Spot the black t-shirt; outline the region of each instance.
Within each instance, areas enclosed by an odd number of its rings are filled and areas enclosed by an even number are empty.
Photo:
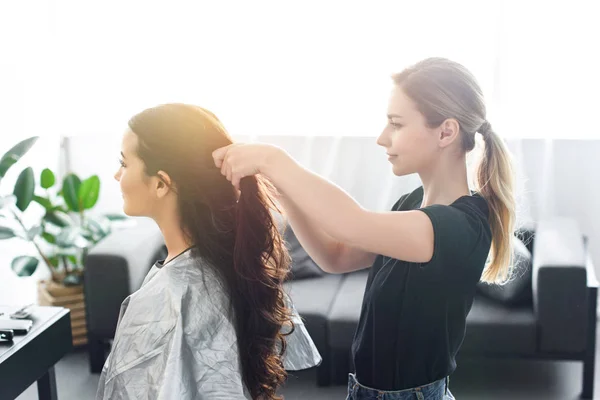
[[[370,270],[363,301],[359,323],[354,339],[352,350],[357,379],[363,385],[382,390],[402,390],[430,383],[450,375],[456,367],[455,357],[463,341],[467,315],[471,308],[477,284],[481,277],[491,245],[491,232],[488,220],[488,209],[486,201],[479,195],[463,196],[450,205],[436,205],[420,208],[423,197],[423,188],[421,187],[403,197],[393,206],[393,211],[421,210],[431,218],[434,232],[434,251],[432,259],[426,263],[411,263],[379,255]]]

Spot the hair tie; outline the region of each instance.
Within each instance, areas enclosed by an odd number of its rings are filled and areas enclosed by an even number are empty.
[[[491,124],[486,120],[484,120],[484,121],[478,130],[478,132],[484,136],[488,135],[491,130]]]

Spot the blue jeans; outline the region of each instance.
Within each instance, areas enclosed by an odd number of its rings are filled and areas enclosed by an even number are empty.
[[[448,388],[449,379],[445,378],[429,384],[414,388],[397,391],[384,391],[371,388],[361,385],[357,380],[355,374],[349,374],[348,393],[346,400],[455,400]]]

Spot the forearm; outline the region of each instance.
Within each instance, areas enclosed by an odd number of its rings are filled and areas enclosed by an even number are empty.
[[[282,150],[277,150],[261,169],[262,173],[267,176],[282,194],[286,197],[293,200],[303,214],[310,216],[312,220],[317,221],[321,229],[334,240],[352,246],[359,219],[364,217],[365,211],[360,205],[339,187],[319,176],[305,169]]]
[[[348,245],[337,241],[327,234],[321,229],[318,221],[302,212],[301,208],[290,199],[280,195],[279,202],[287,213],[291,228],[292,228],[301,245],[320,268],[329,273],[344,273],[359,270],[371,266],[375,259],[376,255],[372,253]]]
[[[278,198],[279,203],[282,206],[289,221],[290,226],[302,247],[321,269],[327,272],[336,273],[339,266],[337,266],[340,254],[342,248],[342,244],[334,239],[323,231],[313,218],[307,215],[290,199],[285,195],[281,194]]]

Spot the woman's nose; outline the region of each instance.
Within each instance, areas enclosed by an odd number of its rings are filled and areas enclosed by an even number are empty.
[[[387,128],[383,130],[377,139],[377,144],[383,147],[388,147],[389,141],[388,135],[387,132]]]

